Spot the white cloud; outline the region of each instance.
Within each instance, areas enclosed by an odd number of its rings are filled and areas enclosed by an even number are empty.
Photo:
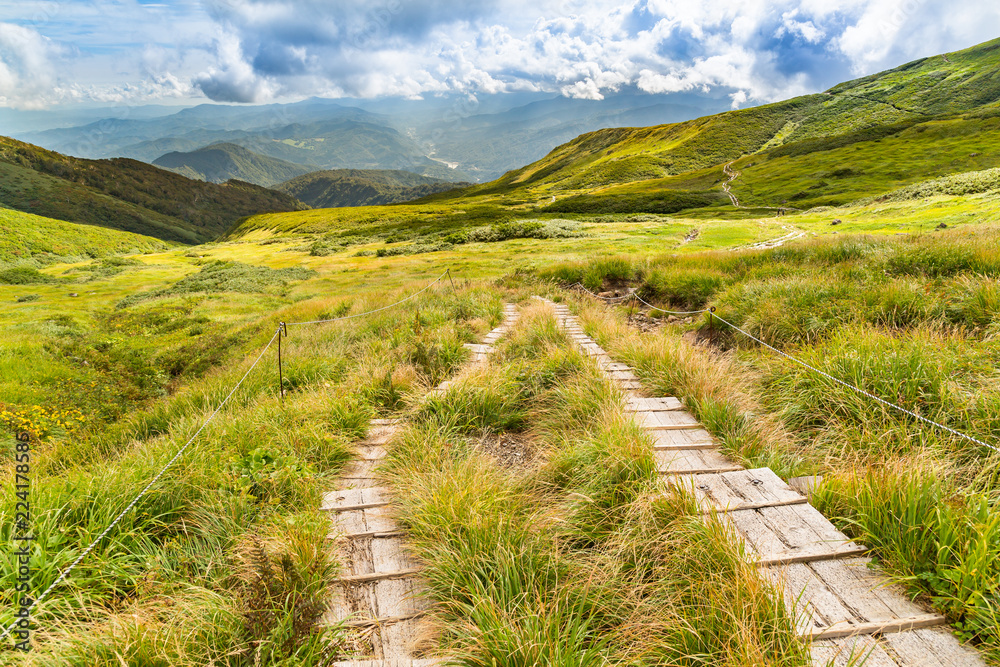
[[[35,30],[10,23],[0,23],[0,106],[6,106],[22,109],[41,109],[52,102],[52,89],[56,85],[55,66],[52,60],[59,55],[57,47]]]
[[[213,66],[195,78],[194,83],[206,96],[215,101],[247,103],[257,103],[271,100],[274,96],[274,86],[263,77],[259,76],[244,56],[239,36],[223,32],[216,41],[217,66]]]
[[[918,57],[967,46],[993,37],[1000,20],[1000,7],[969,0],[747,0],[735,3],[662,0],[400,0],[184,0],[147,6],[136,0],[99,0],[95,3],[64,3],[57,13],[46,0],[23,0],[4,9],[13,18],[0,29],[0,105],[37,107],[62,101],[106,100],[153,101],[163,98],[205,95],[215,100],[247,103],[300,98],[313,95],[373,97],[391,95],[417,97],[446,91],[486,95],[516,90],[542,90],[596,100],[630,85],[651,93],[714,90],[731,97],[734,105],[769,101],[825,88],[854,74],[866,74]],[[45,19],[28,28],[34,14]]]

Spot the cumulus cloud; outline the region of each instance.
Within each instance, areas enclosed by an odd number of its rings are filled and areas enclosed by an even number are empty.
[[[36,109],[43,108],[51,102],[53,88],[56,84],[54,57],[58,56],[58,48],[35,30],[15,24],[0,22],[0,105],[23,109]]]
[[[217,66],[213,66],[195,78],[194,83],[209,99],[220,102],[257,103],[270,100],[273,96],[273,87],[265,77],[260,75],[246,59],[238,36],[231,34],[221,34],[216,42]]]
[[[824,88],[845,79],[990,39],[1000,21],[1000,8],[972,0],[744,0],[734,3],[681,0],[375,0],[182,0],[172,3],[141,4],[138,0],[116,0],[116,13],[101,13],[86,3],[73,3],[38,31],[8,22],[0,33],[0,105],[43,105],[57,99],[117,97],[136,99],[201,95],[220,102],[250,103],[320,96],[375,97],[393,95],[414,98],[448,92],[476,95],[521,90],[546,91],[594,101],[627,87],[655,94],[706,91],[729,96],[734,106],[771,101]],[[129,21],[131,43],[120,43],[118,22]],[[83,38],[73,21],[96,27]],[[75,75],[69,85],[58,72],[69,67]],[[118,71],[122,81],[106,81],[108,72]],[[114,52],[113,64],[100,52]]]

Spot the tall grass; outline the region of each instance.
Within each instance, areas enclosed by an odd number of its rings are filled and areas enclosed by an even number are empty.
[[[981,642],[992,660],[1000,660],[1000,517],[995,499],[984,493],[960,492],[928,470],[897,462],[883,467],[871,467],[839,474],[823,483],[815,499],[819,509],[833,516],[851,536],[868,544],[877,556],[915,589],[927,593],[934,607],[946,614],[963,639]]]
[[[732,455],[748,465],[768,465],[784,476],[818,472],[828,481],[817,497],[822,509],[854,537],[874,547],[891,575],[902,577],[916,595],[928,595],[964,638],[976,642],[992,660],[997,660],[997,573],[992,563],[1000,557],[996,526],[1000,457],[994,451],[899,412],[719,326],[714,336],[705,336],[707,321],[673,325],[646,335],[624,326],[625,315],[589,301],[578,304],[590,332],[616,357],[633,365],[653,394],[679,396]],[[901,238],[847,237],[838,240],[801,243],[768,251],[656,258],[644,264],[639,289],[652,291],[649,275],[664,275],[663,302],[713,304],[721,316],[833,377],[927,418],[990,444],[997,443],[1000,432],[996,337],[1000,320],[996,281],[996,229]],[[679,339],[684,330],[696,328],[715,345],[693,346]],[[707,286],[689,296],[685,291],[700,280]]]
[[[328,518],[318,511],[321,495],[350,456],[350,443],[363,436],[373,415],[405,407],[410,397],[459,366],[466,354],[460,343],[477,337],[500,319],[500,295],[475,288],[446,296],[429,293],[396,311],[335,325],[293,328],[285,344],[286,398],[279,399],[273,357],[262,362],[186,452],[64,582],[34,612],[38,627],[31,664],[133,664],[320,665],[337,655],[339,630],[316,627],[338,565],[325,539]],[[73,441],[53,438],[34,443],[32,504],[37,545],[32,586],[37,595],[94,539],[194,433],[245,372],[250,361],[209,372],[168,399],[100,434]],[[10,622],[16,569],[7,548],[0,562],[0,585],[6,593],[0,622]],[[311,319],[330,303],[298,303],[277,315],[286,320]],[[395,383],[409,383],[399,403],[377,400],[384,370]],[[0,543],[12,545],[11,520],[0,521]],[[0,505],[0,516],[13,517],[13,493]],[[0,663],[9,664],[16,656],[0,651]],[[10,459],[4,461],[5,477],[13,480]]]
[[[563,665],[649,664],[692,665],[805,664],[804,647],[797,639],[781,598],[740,555],[720,525],[691,515],[692,502],[684,497],[656,500],[657,479],[651,444],[636,425],[622,414],[620,392],[601,379],[592,363],[574,350],[555,327],[551,313],[537,304],[526,309],[516,331],[502,343],[487,368],[459,377],[443,397],[431,399],[416,412],[413,424],[391,450],[390,478],[396,491],[398,515],[408,528],[417,554],[425,564],[440,645],[451,658],[468,665],[558,664]],[[479,443],[482,436],[499,430],[531,443],[536,454],[526,466],[509,467]]]

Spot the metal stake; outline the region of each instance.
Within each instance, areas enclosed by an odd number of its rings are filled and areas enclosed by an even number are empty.
[[[453,289],[453,292],[457,293],[457,289],[456,288],[452,277],[450,268],[449,268],[446,273],[447,273],[450,282]]]
[[[281,345],[282,333],[287,338],[287,330],[284,322],[280,322],[278,330],[278,360],[279,382],[279,395],[283,401],[284,395],[283,379],[282,358],[282,349]]]

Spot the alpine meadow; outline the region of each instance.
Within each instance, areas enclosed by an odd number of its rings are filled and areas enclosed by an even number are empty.
[[[888,41],[884,28],[832,88],[817,73],[865,30],[832,35],[864,2],[822,11],[794,1],[776,29],[740,44],[776,43],[745,75],[773,86],[725,83],[706,5],[641,2],[592,17],[589,29],[632,35],[629,22],[672,11],[669,37],[646,49],[646,28],[602,54],[574,18],[588,9],[491,8],[508,22],[487,27],[487,9],[423,3],[328,7],[237,1],[128,9],[174,17],[160,39],[139,22],[122,36],[79,7],[32,24],[10,3],[0,18],[0,108],[0,218],[0,665],[103,667],[530,667],[833,667],[1000,666],[1000,38],[871,73],[877,63],[964,36],[949,18]],[[70,58],[79,83],[27,75],[34,60],[13,58],[35,36],[45,58]],[[869,21],[915,21],[940,3],[930,0]],[[752,8],[725,8],[725,36],[736,35]],[[995,11],[959,2],[956,15],[994,23]],[[511,35],[542,30],[556,41],[531,48]],[[578,56],[549,80],[540,58]],[[125,79],[164,64],[197,73]],[[132,97],[143,101],[124,111],[103,100]],[[491,71],[481,54],[509,58]]]

